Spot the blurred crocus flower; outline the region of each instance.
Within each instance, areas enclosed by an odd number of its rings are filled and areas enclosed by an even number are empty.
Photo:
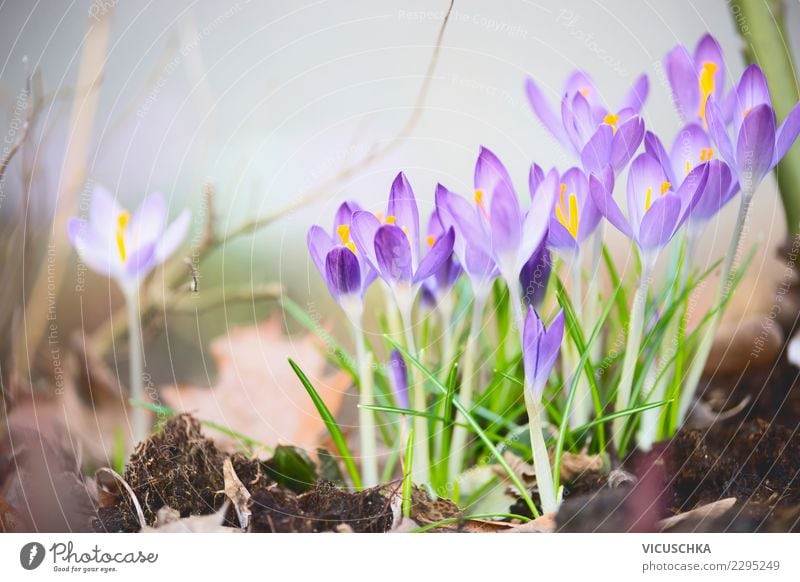
[[[584,72],[576,71],[567,80],[563,93],[560,116],[554,111],[533,79],[528,78],[526,85],[528,97],[534,112],[546,129],[570,152],[580,161],[587,172],[598,174],[609,166],[616,174],[625,167],[633,156],[641,142],[644,132],[644,125],[639,115],[649,92],[649,82],[646,75],[639,76],[616,110],[611,110],[605,106],[591,78]]]
[[[405,361],[399,351],[395,349],[390,353],[390,364],[392,369],[391,384],[396,404],[399,408],[406,409],[410,409],[409,392],[408,373]]]
[[[734,182],[728,165],[718,157],[708,135],[698,123],[690,123],[680,130],[668,155],[659,137],[648,131],[645,137],[645,151],[658,158],[667,176],[668,181],[675,185],[681,185],[683,181],[690,178],[697,179],[701,176],[695,171],[699,166],[706,165],[708,170],[705,186],[698,196],[694,206],[688,218],[689,227],[696,232],[725,206],[739,190],[738,182]]]
[[[541,180],[533,197],[529,210],[523,212],[506,168],[489,149],[482,147],[476,165],[474,179],[474,205],[440,185],[437,189],[436,204],[443,223],[454,227],[458,235],[455,249],[474,286],[485,286],[494,265],[506,282],[516,282],[523,268],[547,235],[548,221],[555,199],[558,177],[554,170]]]
[[[437,239],[430,240],[426,253],[421,252],[419,213],[414,193],[405,175],[401,171],[395,179],[391,188],[386,217],[361,210],[354,212],[351,225],[351,233],[355,246],[369,264],[397,295],[398,291],[411,291],[406,294],[412,302],[421,283],[433,275],[452,254],[455,235],[451,228]]]
[[[559,178],[559,193],[550,219],[548,241],[549,246],[562,253],[573,257],[577,255],[584,241],[596,231],[602,217],[589,191],[589,182],[585,173],[580,168],[570,168]]]
[[[344,202],[338,209],[335,215],[332,234],[328,234],[324,229],[316,225],[312,226],[307,235],[307,243],[313,262],[325,281],[332,296],[347,310],[360,306],[365,292],[375,278],[375,272],[367,265],[362,254],[358,253],[350,235],[352,215],[360,209],[356,203]]]
[[[706,105],[706,117],[710,135],[723,158],[734,172],[744,195],[750,197],[768,172],[773,169],[789,150],[800,132],[800,103],[794,107],[780,127],[776,129],[776,119],[767,82],[761,69],[756,65],[750,65],[744,72],[735,90],[732,107],[732,138],[729,133],[723,112],[714,98],[710,97]]]
[[[534,252],[521,270],[519,278],[523,296],[523,300],[526,306],[539,307],[545,296],[549,279],[553,265],[553,260],[550,252],[548,248],[547,240],[543,240],[539,246]]]
[[[143,279],[157,266],[166,260],[184,240],[190,224],[190,211],[185,208],[172,224],[167,225],[168,206],[162,193],[153,193],[146,198],[132,216],[128,211],[123,209],[109,192],[101,186],[95,186],[90,203],[88,222],[78,218],[71,219],[68,225],[69,239],[84,263],[93,270],[116,280],[124,291],[129,294],[135,291]]]
[[[676,191],[657,157],[644,152],[634,160],[629,171],[627,186],[627,219],[613,197],[610,189],[594,176],[590,177],[590,191],[599,210],[616,228],[635,242],[641,253],[644,267],[648,269],[652,267],[659,252],[672,238],[687,219],[706,183],[709,168],[705,164],[695,169],[682,183]]]
[[[536,399],[541,399],[546,384],[559,353],[564,333],[564,319],[563,310],[559,312],[550,324],[549,329],[545,328],[535,309],[530,307],[525,320],[522,342],[523,361],[526,383]]]
[[[708,99],[712,97],[719,103],[725,103],[728,113],[724,119],[729,120],[731,99],[725,99],[724,91],[725,83],[725,64],[720,46],[711,34],[705,34],[698,43],[692,56],[684,45],[676,45],[664,58],[664,66],[678,112],[684,122],[699,122],[706,128],[706,107]]]

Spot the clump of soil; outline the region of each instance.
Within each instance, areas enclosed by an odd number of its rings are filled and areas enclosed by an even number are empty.
[[[141,506],[147,525],[153,525],[159,508],[167,506],[180,513],[180,517],[211,514],[220,509],[225,502],[223,468],[226,455],[217,449],[213,442],[203,436],[199,422],[189,415],[179,415],[169,420],[161,430],[139,445],[130,459],[123,477],[131,487]],[[114,506],[99,508],[95,528],[100,531],[117,532],[138,531],[141,527],[131,500],[123,496]],[[270,481],[259,461],[237,454],[230,457],[238,477],[248,489],[268,486]],[[239,525],[232,509],[226,520],[226,525]]]
[[[287,489],[273,487],[256,491],[251,498],[249,507],[251,512],[250,531],[255,532],[281,533],[293,532],[308,533],[349,531],[363,533],[383,533],[391,528],[393,521],[393,514],[388,497],[382,492],[380,487],[354,493],[350,493],[337,488],[332,482],[320,481],[309,491],[299,495]]]
[[[673,485],[675,496],[673,511],[679,512],[726,497],[735,497],[739,500],[771,506],[800,503],[800,435],[794,430],[757,419],[740,425],[712,427],[709,431],[687,430],[679,432],[670,444],[667,460],[669,472],[674,475]]]

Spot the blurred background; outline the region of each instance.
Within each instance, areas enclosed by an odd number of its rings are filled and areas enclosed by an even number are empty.
[[[706,30],[715,35],[728,57],[728,88],[744,68],[733,8],[723,0],[655,2],[622,0],[549,2],[456,0],[419,118],[413,117],[448,1],[189,1],[161,2],[96,0],[50,3],[17,0],[0,3],[0,93],[6,149],[20,130],[25,90],[45,98],[30,130],[34,139],[14,161],[3,182],[0,211],[6,255],[2,260],[4,373],[12,360],[35,390],[58,389],[62,354],[100,327],[121,305],[114,283],[78,268],[63,231],[67,217],[86,213],[90,184],[103,183],[130,208],[156,189],[167,195],[173,217],[187,205],[193,212],[193,230],[182,252],[198,266],[200,295],[221,288],[225,293],[212,309],[164,311],[162,326],[149,343],[147,369],[154,385],[214,385],[218,358],[207,358],[204,348],[236,327],[256,323],[277,309],[275,301],[248,300],[263,283],[279,282],[292,299],[322,322],[339,314],[308,258],[304,237],[310,224],[330,225],[335,207],[348,198],[376,211],[384,206],[390,182],[399,169],[407,173],[426,216],[438,181],[457,191],[469,191],[478,147],[485,144],[502,158],[524,193],[530,162],[565,168],[573,163],[532,116],[523,87],[529,74],[557,101],[567,74],[576,67],[589,71],[607,103],[615,104],[642,71],[650,76],[651,88],[644,114],[646,124],[670,142],[679,126],[661,64],[662,56],[678,42],[692,48]],[[770,176],[757,196],[745,244],[759,243],[759,251],[728,315],[735,318],[771,303],[776,280],[784,273],[774,249],[784,241],[785,225],[775,183]],[[726,249],[736,210],[731,204],[709,228],[694,263],[708,266]],[[313,201],[250,235],[224,239],[248,220],[282,210],[326,182]],[[201,261],[196,256],[210,211],[222,243]],[[261,345],[265,368],[302,350],[292,342],[276,345]],[[411,119],[416,123],[388,153],[365,165],[358,161],[394,141]],[[791,37],[800,35],[800,5],[790,2],[785,16]],[[112,368],[124,379],[125,349],[114,344],[108,353]],[[162,268],[154,275],[153,292],[167,289],[169,274]],[[617,253],[629,253],[628,247],[613,233],[607,235]],[[7,242],[20,235],[32,243],[25,252]],[[202,195],[209,184],[215,191],[211,208]],[[15,301],[27,308],[12,314]],[[350,167],[343,179],[329,181]]]

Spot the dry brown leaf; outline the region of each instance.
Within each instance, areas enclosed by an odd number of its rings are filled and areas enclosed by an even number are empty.
[[[556,529],[556,512],[550,512],[542,515],[538,518],[526,523],[513,526],[504,533],[553,533]]]
[[[251,495],[239,478],[236,473],[230,458],[225,458],[223,465],[224,485],[224,490],[226,495],[233,504],[241,527],[243,529],[247,529],[251,512],[248,506]]]
[[[668,530],[686,522],[693,522],[699,524],[706,520],[710,521],[722,515],[735,505],[737,500],[734,496],[729,498],[723,499],[701,506],[687,512],[676,515],[662,520],[657,523],[658,529],[662,531]]]
[[[164,514],[166,518],[164,524],[157,527],[151,527],[147,526],[141,529],[141,533],[242,533],[243,530],[222,525],[225,519],[225,515],[230,504],[226,502],[218,512],[212,514],[191,516],[175,520],[172,520],[173,515],[168,512]]]
[[[574,481],[583,474],[589,472],[603,472],[608,469],[607,458],[602,455],[590,455],[583,453],[574,454],[566,451],[562,452],[560,476],[562,481],[569,483]]]
[[[320,445],[325,434],[324,424],[307,393],[287,362],[287,357],[292,357],[305,372],[331,411],[336,414],[349,384],[348,375],[342,372],[329,373],[319,345],[312,336],[288,337],[282,332],[282,319],[277,315],[256,326],[236,328],[211,343],[210,351],[216,362],[218,374],[214,388],[185,386],[162,388],[162,396],[166,404],[180,411],[190,412],[199,419],[216,422],[268,445],[291,444],[312,451]],[[216,431],[203,429],[222,449],[236,447],[236,439]]]

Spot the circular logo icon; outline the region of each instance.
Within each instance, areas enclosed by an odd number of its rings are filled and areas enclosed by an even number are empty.
[[[37,542],[30,542],[23,546],[20,552],[20,562],[23,568],[27,570],[33,570],[41,565],[45,557],[45,549],[43,545]]]

